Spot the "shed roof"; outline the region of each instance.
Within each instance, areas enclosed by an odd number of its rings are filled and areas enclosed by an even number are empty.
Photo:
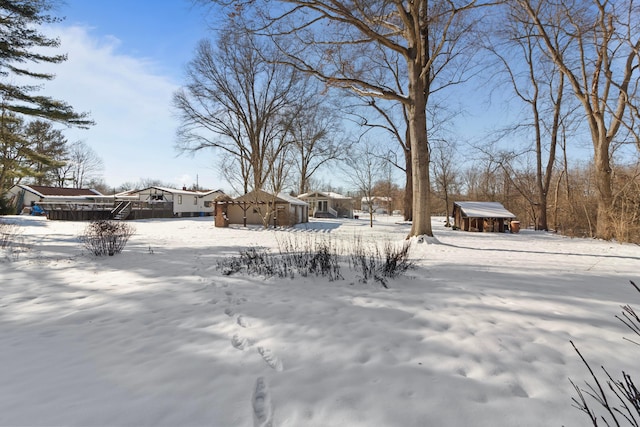
[[[277,203],[287,203],[292,205],[307,206],[307,203],[294,197],[284,193],[279,193],[275,196],[269,193],[262,190],[256,190],[240,196],[233,200],[238,201],[245,201],[251,203],[258,201],[261,202],[265,202],[273,200]]]
[[[462,210],[463,216],[473,218],[515,218],[516,216],[505,208],[500,202],[477,202],[469,201],[467,202],[454,202],[454,206],[457,206]]]

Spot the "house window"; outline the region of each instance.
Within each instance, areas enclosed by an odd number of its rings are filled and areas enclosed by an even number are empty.
[[[205,201],[204,203],[204,207],[207,207],[208,208],[212,206],[212,201]]]
[[[197,197],[194,197],[194,203],[192,204],[197,205]]]
[[[178,195],[178,204],[181,205],[182,203],[182,195]]]
[[[150,196],[150,200],[153,201],[162,201],[163,199],[163,195],[161,194],[151,194]]]

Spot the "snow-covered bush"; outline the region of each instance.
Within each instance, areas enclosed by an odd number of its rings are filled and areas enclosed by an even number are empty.
[[[637,427],[640,425],[640,391],[629,373],[622,371],[622,379],[614,379],[604,366],[601,368],[604,374],[601,380],[594,371],[587,360],[581,353],[573,342],[570,342],[587,368],[592,379],[585,382],[585,388],[580,387],[570,380],[573,386],[577,396],[572,398],[575,407],[585,413],[590,419],[593,426],[616,426],[629,425]],[[624,305],[621,314],[615,317],[636,335],[640,338],[640,316],[630,305]],[[632,339],[626,339],[632,344],[640,347],[640,342]],[[631,284],[640,293],[640,288],[631,280]],[[637,351],[634,360],[640,360],[640,351]]]
[[[129,239],[135,232],[135,228],[127,223],[108,220],[97,220],[90,223],[79,238],[87,250],[97,256],[112,255],[122,252]]]

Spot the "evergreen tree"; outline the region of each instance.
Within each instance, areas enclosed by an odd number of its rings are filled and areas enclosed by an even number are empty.
[[[50,0],[0,0],[0,100],[6,110],[22,115],[33,116],[66,124],[84,127],[94,123],[87,118],[87,113],[77,113],[65,102],[35,94],[41,88],[37,85],[21,85],[13,83],[14,77],[21,76],[41,81],[53,79],[55,75],[31,71],[25,66],[30,63],[60,63],[66,60],[66,54],[48,55],[42,52],[47,49],[58,48],[60,44],[58,39],[47,37],[39,31],[38,26],[57,22],[60,20],[48,14],[52,7]]]
[[[0,125],[0,195],[24,176],[38,177],[42,171],[34,165],[51,165],[52,153],[39,151],[44,147],[37,142],[37,138],[29,138],[24,118],[33,118],[60,123],[69,126],[87,127],[93,124],[86,113],[77,113],[69,104],[37,93],[42,87],[37,84],[20,84],[15,82],[33,81],[38,82],[54,79],[54,75],[30,70],[27,64],[57,64],[66,60],[66,54],[46,54],[48,50],[60,47],[59,39],[47,37],[39,30],[40,26],[61,20],[49,14],[53,6],[51,0],[0,0],[0,113],[2,117]]]
[[[25,137],[33,152],[27,159],[31,164],[33,182],[38,185],[46,185],[48,186],[57,184],[57,170],[66,164],[65,158],[68,152],[67,145],[67,140],[59,129],[55,129],[51,123],[40,120],[36,120],[28,124],[25,129]]]

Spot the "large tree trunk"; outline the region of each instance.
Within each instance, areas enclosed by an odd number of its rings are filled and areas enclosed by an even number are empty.
[[[427,132],[426,105],[427,101],[425,85],[421,77],[422,68],[415,62],[409,60],[409,97],[413,102],[409,109],[409,121],[411,145],[412,172],[413,182],[413,215],[412,228],[409,237],[422,235],[433,236],[431,224],[430,207],[430,195],[431,195],[429,170],[430,162]]]
[[[535,206],[536,224],[536,230],[542,230],[547,231],[548,229],[547,202],[547,198],[545,194]]]
[[[598,189],[597,200],[597,212],[596,233],[595,237],[607,240],[613,239],[613,226],[611,216],[611,212],[613,200],[611,169],[609,152],[608,148],[609,144],[606,139],[606,135],[599,135],[598,141],[594,142],[594,157],[596,184]]]
[[[407,149],[408,150],[404,150],[405,160],[405,180],[404,205],[404,221],[411,221],[413,218],[413,188],[412,165],[411,150]],[[407,135],[409,134],[409,130],[407,128]]]

